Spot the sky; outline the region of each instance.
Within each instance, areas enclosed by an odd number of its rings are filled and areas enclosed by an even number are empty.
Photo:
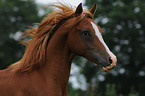
[[[84,5],[85,1],[86,0],[34,0],[37,2],[35,3],[42,4],[46,5],[50,3],[57,2],[57,1],[67,3],[72,5],[75,6],[79,5],[79,3],[83,3]]]

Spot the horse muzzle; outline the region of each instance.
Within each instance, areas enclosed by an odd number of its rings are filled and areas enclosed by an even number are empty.
[[[111,52],[109,52],[110,57],[109,58],[109,62],[111,63],[106,66],[103,66],[102,69],[104,72],[109,72],[116,66],[117,60],[116,56]]]
[[[97,64],[103,68],[101,69],[105,72],[109,72],[116,66],[117,60],[116,56],[110,51],[109,54],[104,54],[103,55],[104,51],[99,51],[101,52],[95,52],[91,54],[92,59],[89,60]]]

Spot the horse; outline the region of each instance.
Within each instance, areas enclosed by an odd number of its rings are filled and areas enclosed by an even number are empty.
[[[70,5],[59,3],[57,4],[48,5],[55,7],[60,10],[55,10],[55,11],[47,15],[37,28],[32,28],[25,31],[24,37],[27,37],[27,39],[24,39],[23,43],[26,45],[24,54],[22,58],[18,61],[5,69],[0,71],[0,96],[67,96],[67,86],[69,78],[71,66],[71,62],[76,55],[81,56],[100,66],[104,70],[102,71],[110,72],[116,65],[117,60],[115,55],[110,51],[103,39],[102,34],[102,29],[94,21],[94,16],[97,7],[96,4],[90,9],[83,10],[81,2],[75,9]]]

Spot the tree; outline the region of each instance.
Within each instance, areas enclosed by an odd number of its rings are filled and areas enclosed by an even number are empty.
[[[121,96],[119,95],[128,96],[132,96],[129,94],[138,94],[135,96],[144,96],[145,94],[144,90],[145,88],[145,79],[144,75],[145,63],[144,55],[142,54],[145,54],[145,27],[143,27],[145,24],[144,20],[145,12],[144,6],[145,2],[145,1],[141,0],[140,1],[136,0],[126,1],[128,0],[86,0],[86,4],[89,8],[90,7],[95,3],[97,3],[98,7],[98,9],[95,15],[95,20],[99,26],[103,29],[103,36],[107,44],[112,51],[117,55],[118,61],[117,67],[111,72],[106,74],[105,76],[106,76],[105,80],[102,82],[98,83],[96,91],[97,91],[95,95],[92,96],[96,96],[96,94],[102,94],[97,96],[105,96],[109,87],[107,87],[108,83],[110,87],[112,84],[115,89],[116,96]],[[85,77],[88,78],[88,76]]]
[[[35,22],[39,22],[40,21],[40,17],[38,15],[38,10],[36,4],[35,5],[34,0],[1,0],[0,3],[0,69],[6,68],[6,67],[12,63],[13,63],[20,59],[22,56],[24,48],[25,47],[20,44],[19,44],[17,39],[18,39],[17,35],[21,35],[21,32],[29,26]]]

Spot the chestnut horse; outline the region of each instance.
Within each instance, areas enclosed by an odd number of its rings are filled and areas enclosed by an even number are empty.
[[[50,5],[59,8],[59,10],[48,15],[37,28],[33,28],[29,30],[26,30],[26,34],[25,37],[31,37],[31,39],[27,41],[24,41],[26,47],[24,55],[21,60],[13,64],[6,69],[0,71],[0,96],[67,96],[67,86],[70,73],[71,64],[73,57],[77,55],[82,56],[86,58],[94,63],[98,64],[102,67],[104,71],[108,72],[115,66],[117,61],[116,57],[109,49],[105,43],[102,36],[102,31],[100,27],[93,21],[93,16],[96,10],[96,3],[92,8],[88,10],[83,11],[82,4],[79,4],[75,11],[73,11],[73,8],[63,4],[59,3],[58,4]]]

